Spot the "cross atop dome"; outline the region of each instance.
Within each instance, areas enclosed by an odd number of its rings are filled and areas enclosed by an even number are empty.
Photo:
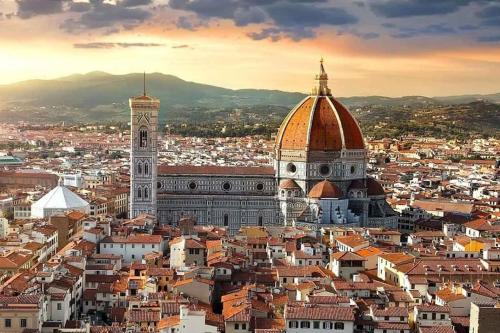
[[[326,96],[330,96],[331,95],[331,91],[328,87],[328,75],[325,70],[324,66],[324,62],[323,58],[321,58],[320,63],[320,72],[315,78],[318,82],[317,86],[314,87],[312,91],[312,95]]]

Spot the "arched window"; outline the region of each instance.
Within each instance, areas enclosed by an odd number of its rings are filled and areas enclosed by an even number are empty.
[[[139,129],[139,147],[143,148],[147,147],[148,135],[147,129],[144,127],[143,127]]]
[[[140,198],[142,197],[142,191],[141,187],[138,187],[137,190],[137,197]]]
[[[149,164],[146,162],[145,161],[144,168],[144,175],[148,176],[149,174]]]
[[[138,162],[137,167],[137,174],[140,175],[142,174],[142,163],[140,162]]]
[[[144,190],[144,198],[147,199],[149,198],[149,188],[145,187]]]
[[[224,214],[224,226],[228,226],[229,224],[228,214]]]
[[[259,216],[258,221],[258,226],[263,226],[263,217],[261,216]]]

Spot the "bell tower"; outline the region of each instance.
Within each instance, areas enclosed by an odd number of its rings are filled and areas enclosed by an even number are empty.
[[[157,161],[158,157],[157,144],[158,116],[159,115],[160,103],[159,99],[151,97],[146,94],[146,79],[144,74],[144,86],[143,95],[135,97],[129,99],[129,104],[131,111],[131,138],[130,161],[130,218],[134,218],[143,212],[157,216]]]

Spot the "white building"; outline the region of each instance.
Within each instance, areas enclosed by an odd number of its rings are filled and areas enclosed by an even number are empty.
[[[207,325],[205,322],[206,316],[206,312],[202,310],[195,310],[191,309],[186,305],[180,305],[180,313],[178,317],[172,317],[172,320],[166,320],[163,325],[160,321],[159,328],[159,333],[171,333],[173,332],[178,333],[214,333],[218,332],[218,328],[215,326]]]
[[[165,248],[164,242],[161,235],[135,234],[127,237],[117,236],[110,236],[103,239],[100,243],[100,254],[108,254],[121,255],[124,261],[129,263],[133,261],[139,261],[144,259],[145,255],[152,252],[158,252],[163,253]]]
[[[354,333],[354,323],[355,317],[352,309],[344,307],[316,307],[310,306],[306,307],[302,306],[287,306],[284,315],[287,333],[340,333]]]
[[[70,210],[74,210],[83,212],[87,214],[89,213],[89,203],[81,198],[70,190],[62,185],[62,180],[60,180],[59,185],[50,191],[37,201],[31,205],[31,218],[47,218],[53,215],[66,212]]]

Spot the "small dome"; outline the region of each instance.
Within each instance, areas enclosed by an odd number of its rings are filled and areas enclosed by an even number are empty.
[[[365,186],[363,181],[359,179],[357,179],[352,181],[349,187],[350,191],[351,189],[356,190],[365,189]]]
[[[320,182],[313,186],[309,193],[309,197],[314,199],[331,198],[340,198],[342,197],[342,193],[340,189],[333,183],[327,180],[325,180]]]
[[[59,213],[71,210],[79,210],[87,213],[89,208],[89,203],[81,198],[64,186],[59,185],[50,191],[37,201],[31,205],[31,214],[33,218],[44,218]]]
[[[373,178],[369,178],[371,177],[367,178],[367,195],[370,196],[378,196],[385,195],[385,191],[379,182]]]
[[[279,186],[281,190],[282,189],[300,189],[300,187],[294,180],[290,179],[286,179],[281,181]]]

